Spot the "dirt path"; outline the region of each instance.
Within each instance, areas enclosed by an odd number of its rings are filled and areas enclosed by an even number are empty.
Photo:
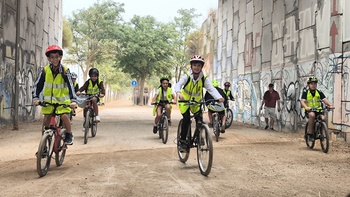
[[[171,126],[169,140],[166,145],[162,144],[158,137],[152,133],[152,108],[148,106],[134,106],[128,101],[118,101],[101,107],[101,117],[102,121],[98,126],[97,136],[89,139],[87,144],[83,145],[82,120],[81,114],[74,118],[73,127],[75,140],[73,146],[69,147],[63,166],[56,167],[53,161],[47,175],[39,179],[36,170],[36,159],[34,155],[37,149],[40,137],[40,123],[21,124],[19,131],[4,130],[0,131],[0,196],[221,196],[346,196],[350,191],[350,148],[340,140],[332,142],[329,154],[324,154],[320,149],[320,145],[316,144],[315,150],[307,150],[301,133],[271,132],[250,127],[234,122],[232,127],[223,134],[218,142],[214,142],[214,161],[212,170],[208,177],[201,176],[197,164],[195,150],[191,150],[190,158],[186,164],[179,162],[175,145],[177,125],[181,117],[177,109],[173,109],[173,126]]]

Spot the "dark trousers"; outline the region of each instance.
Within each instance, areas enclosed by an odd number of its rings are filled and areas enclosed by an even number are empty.
[[[182,113],[183,119],[181,130],[181,138],[179,139],[183,140],[186,140],[187,131],[188,131],[190,124],[191,119],[190,114],[190,109],[188,109],[183,115]],[[201,110],[196,113],[196,114],[198,113],[202,115],[200,115],[195,118],[196,122],[197,125],[199,121],[200,122],[203,122],[202,112]]]

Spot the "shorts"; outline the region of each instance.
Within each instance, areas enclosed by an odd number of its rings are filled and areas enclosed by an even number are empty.
[[[264,117],[266,118],[270,118],[274,120],[278,119],[277,118],[275,111],[275,108],[266,107],[264,108],[265,110]]]
[[[225,110],[219,112],[208,109],[209,112],[213,113],[217,112],[218,114],[222,116],[225,115]]]
[[[324,115],[324,112],[313,112],[315,113],[315,117],[318,117],[320,115]],[[310,113],[305,111],[305,115],[308,119],[309,117],[308,113],[309,114]]]

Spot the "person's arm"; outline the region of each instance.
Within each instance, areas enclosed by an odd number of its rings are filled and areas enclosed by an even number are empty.
[[[319,91],[320,97],[321,100],[328,106],[332,109],[334,109],[334,107],[332,103],[327,99],[323,92]]]
[[[104,97],[105,93],[105,89],[103,81],[101,81],[99,85],[100,91],[100,96],[103,97]]]
[[[177,101],[175,94],[172,94],[172,101],[174,105],[175,103],[176,105]]]
[[[234,101],[234,98],[232,94],[232,91],[230,91],[229,98],[230,96],[230,100]]]
[[[211,81],[207,78],[206,77],[204,84],[204,88],[206,88],[206,89],[209,93],[210,94],[212,95],[214,99],[218,99],[220,103],[221,102],[224,102],[224,99],[220,94],[216,88],[212,85]]]
[[[42,91],[44,87],[45,80],[45,76],[44,67],[39,74],[37,79],[34,84],[32,94],[33,102],[34,100],[37,106],[39,100],[39,96]]]
[[[79,89],[79,86],[77,82],[74,88],[74,89],[76,93]]]
[[[278,92],[276,91],[277,96],[277,100],[278,108],[277,107],[279,113],[281,111],[280,104],[280,98]]]
[[[266,100],[266,93],[265,91],[262,102],[260,109],[261,111],[266,101],[265,98]]]
[[[89,84],[89,80],[87,80],[82,87],[80,87],[78,91],[79,93],[85,91],[85,93],[87,89]]]
[[[311,108],[306,105],[307,91],[308,90],[304,90],[302,95],[301,98],[301,104],[303,108],[307,111],[309,111]]]
[[[157,89],[153,98],[152,99],[151,103],[155,103],[157,98],[159,94],[159,89]]]
[[[67,84],[69,92],[69,96],[72,103],[75,102],[76,102],[76,97],[78,96],[76,96],[73,83],[71,79],[71,74],[69,68],[68,70],[67,68],[66,73],[67,74],[63,75],[64,80]]]
[[[183,100],[184,99],[182,93],[181,95],[181,90],[183,86],[187,81],[189,77],[186,73],[185,75],[184,75],[180,78],[179,83],[178,81],[175,85],[175,92],[177,95],[179,99],[179,100]]]

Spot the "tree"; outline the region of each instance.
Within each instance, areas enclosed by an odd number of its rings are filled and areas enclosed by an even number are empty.
[[[159,76],[160,75],[165,74],[169,75],[171,67],[168,63],[171,59],[170,52],[173,50],[170,41],[174,32],[170,30],[167,25],[157,22],[155,18],[150,16],[142,17],[138,16],[134,16],[129,23],[124,24],[122,41],[118,57],[118,67],[122,69],[122,71],[130,74],[132,78],[138,79],[140,90],[139,100],[142,102],[144,85],[147,78],[155,74]],[[138,105],[144,105],[140,101]]]
[[[190,10],[184,9],[182,9],[178,10],[179,17],[174,17],[175,27],[178,32],[178,37],[176,41],[175,39],[174,45],[175,49],[174,53],[174,57],[176,61],[175,68],[175,77],[177,83],[179,81],[183,71],[184,71],[186,67],[189,63],[189,57],[194,54],[189,55],[187,52],[187,47],[185,43],[188,36],[195,28],[199,26],[195,23],[195,19],[201,15],[195,13],[197,9],[191,8]]]
[[[124,4],[120,4],[111,0],[100,3],[99,1],[89,8],[85,10],[85,8],[73,14],[73,18],[68,20],[73,30],[73,41],[72,46],[68,48],[68,53],[72,55],[72,59],[66,60],[69,62],[79,64],[84,73],[84,80],[86,80],[88,71],[91,67],[96,67],[106,62],[106,60],[114,59],[118,43],[118,37],[122,20],[121,15],[124,11]]]
[[[67,19],[63,18],[63,29],[62,42],[62,46],[63,48],[67,48],[71,46],[73,37],[72,30]]]

